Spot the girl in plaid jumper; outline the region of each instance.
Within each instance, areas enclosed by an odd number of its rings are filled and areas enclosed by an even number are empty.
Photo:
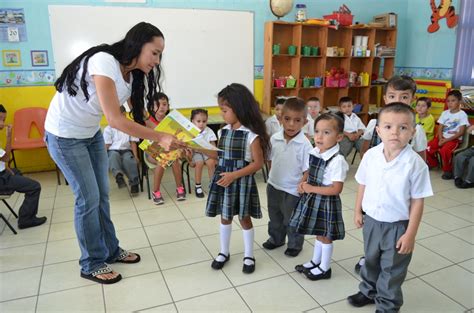
[[[224,88],[218,95],[218,103],[221,110],[221,114],[226,124],[219,132],[218,148],[222,149],[212,157],[218,158],[218,164],[211,182],[206,208],[206,215],[210,217],[221,215],[220,236],[220,252],[210,265],[214,269],[221,269],[230,258],[229,248],[232,229],[232,220],[235,215],[239,215],[239,220],[243,230],[244,248],[243,273],[252,273],[255,269],[255,260],[253,253],[254,231],[251,218],[262,218],[257,187],[253,176],[262,166],[269,147],[269,141],[264,122],[260,114],[257,102],[252,94],[245,86],[234,83]]]
[[[290,220],[290,226],[295,227],[298,232],[303,234],[316,235],[313,258],[308,262],[294,267],[298,272],[302,273],[310,280],[330,279],[331,275],[330,263],[333,250],[333,240],[340,240],[344,238],[345,233],[340,196],[349,166],[339,151],[339,143],[343,138],[344,120],[339,116],[328,112],[318,117],[315,122],[315,132],[314,136],[315,148],[310,152],[309,169],[304,175],[298,189],[303,194]]]

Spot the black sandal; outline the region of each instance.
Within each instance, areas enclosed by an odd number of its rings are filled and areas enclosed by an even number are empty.
[[[97,277],[99,275],[112,273],[114,271],[113,270],[110,266],[106,265],[106,266],[95,271],[89,274],[85,274],[81,272],[80,275],[81,277],[98,283],[105,284],[113,284],[121,280],[122,278],[121,274],[117,274],[119,275],[114,278],[110,279],[105,279]]]
[[[251,265],[246,265],[244,262],[242,270],[244,272],[242,273],[250,274],[254,272],[255,270],[255,262],[256,264],[255,258],[251,257],[244,257],[243,260],[245,261],[247,259],[253,261],[253,264]]]
[[[295,270],[300,273],[303,273],[311,270],[319,266],[321,264],[315,264],[311,259],[310,263],[313,265],[310,267],[306,267],[302,264],[298,265],[295,266]]]
[[[218,270],[223,268],[225,264],[226,263],[228,262],[230,258],[230,254],[226,256],[225,254],[221,253],[219,253],[218,256],[220,256],[224,257],[225,260],[223,261],[216,261],[218,260],[214,259],[211,265],[212,268]]]
[[[121,252],[116,261],[114,262],[129,264],[137,263],[140,262],[141,258],[139,254],[135,253],[131,253],[125,250],[121,250]],[[127,257],[131,255],[136,255],[136,258],[132,260],[126,260]]]

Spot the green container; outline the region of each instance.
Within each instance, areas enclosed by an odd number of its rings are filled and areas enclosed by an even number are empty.
[[[296,81],[298,80],[294,79],[287,79],[286,83],[286,87],[289,88],[295,88],[296,86]]]
[[[307,88],[311,86],[311,79],[309,78],[303,78],[303,88]]]
[[[289,46],[288,47],[288,54],[294,56],[292,55],[296,55],[296,53],[297,47],[295,45],[291,45]]]
[[[311,54],[311,47],[309,46],[302,46],[302,52],[301,52],[303,56],[310,56]]]
[[[274,44],[272,48],[273,55],[279,55],[280,53],[280,44]]]
[[[311,47],[311,55],[314,56],[318,56],[319,54],[319,47],[315,46]]]

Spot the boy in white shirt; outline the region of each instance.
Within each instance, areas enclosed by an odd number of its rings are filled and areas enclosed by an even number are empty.
[[[320,101],[318,97],[311,97],[307,100],[306,104],[308,112],[307,118],[308,122],[304,125],[303,130],[304,134],[309,138],[310,142],[313,142],[314,138],[314,124],[316,119],[320,114],[321,109],[320,106]]]
[[[275,109],[274,107],[275,114],[268,118],[265,122],[265,124],[269,137],[276,133],[282,129],[281,122],[281,114],[283,106],[285,102],[285,98],[277,98],[275,102]]]
[[[380,112],[378,124],[376,130],[383,143],[367,151],[363,158],[355,176],[359,186],[356,202],[354,217],[354,223],[358,228],[363,227],[365,263],[360,272],[362,280],[359,286],[359,292],[348,297],[348,302],[356,308],[375,303],[377,312],[398,312],[403,303],[403,298],[401,286],[405,279],[414,247],[416,234],[422,217],[424,202],[424,198],[433,195],[430,181],[428,168],[424,161],[412,148],[408,143],[415,133],[415,115],[411,108],[400,102],[385,106]],[[364,220],[362,210],[366,213]]]
[[[108,154],[109,168],[116,181],[119,189],[127,186],[123,177],[124,173],[128,177],[130,188],[130,193],[134,196],[139,193],[139,178],[137,162],[138,164],[137,144],[138,138],[131,136],[109,126],[107,126],[104,130],[103,136]]]
[[[353,147],[359,152],[363,141],[360,137],[364,134],[365,126],[361,120],[353,111],[353,103],[351,97],[341,97],[339,101],[339,105],[340,109],[344,116],[344,137],[340,143],[340,152],[345,158],[349,155]]]
[[[286,235],[288,238],[288,247],[285,252],[286,256],[294,257],[298,255],[302,249],[304,239],[304,235],[297,233],[294,228],[288,226],[289,220],[300,198],[297,188],[304,174],[308,169],[309,153],[312,149],[312,145],[303,132],[302,128],[306,121],[307,110],[304,101],[298,98],[291,98],[286,100],[282,112],[282,119],[283,129],[272,136],[270,141],[272,147],[269,158],[270,169],[267,187],[268,207],[270,222],[269,220],[268,229],[269,239],[262,244],[265,249],[272,250],[285,244]]]

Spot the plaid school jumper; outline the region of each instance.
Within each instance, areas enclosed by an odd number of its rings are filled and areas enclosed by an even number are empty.
[[[236,214],[241,219],[248,216],[255,218],[262,218],[258,192],[255,180],[254,175],[245,176],[237,179],[227,187],[218,186],[217,181],[221,178],[220,174],[224,172],[233,172],[241,169],[249,164],[245,159],[245,154],[247,143],[248,131],[226,129],[222,129],[218,144],[218,148],[222,150],[218,152],[218,163],[213,177],[210,183],[210,188],[206,208],[206,216],[213,217],[220,215],[227,220],[232,219]]]
[[[338,240],[343,239],[345,235],[345,231],[342,213],[342,205],[339,195],[328,196],[312,193],[305,193],[301,198],[290,220],[290,226],[295,227],[297,232],[303,234],[322,236],[330,238],[332,240]],[[310,155],[310,163],[308,183],[313,186],[322,186],[324,172],[326,167],[329,163],[338,153],[326,161],[313,155]]]

